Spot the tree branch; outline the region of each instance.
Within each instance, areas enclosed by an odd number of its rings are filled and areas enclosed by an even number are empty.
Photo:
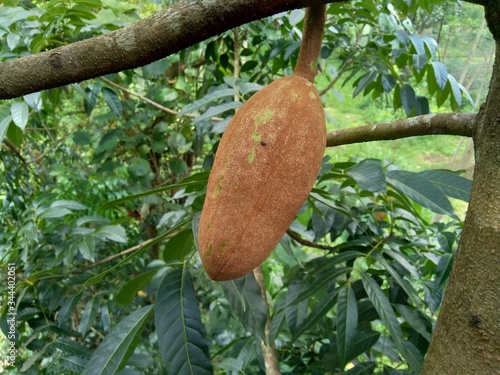
[[[138,98],[145,102],[162,111],[166,113],[171,114],[175,116],[179,115],[180,112],[167,108],[156,102],[142,95],[132,91],[104,77],[100,77],[101,80],[105,82],[111,86]],[[189,114],[183,114],[182,117],[195,118],[199,115]],[[224,118],[217,117],[213,117],[209,119],[212,121],[222,121]]]
[[[252,0],[229,0],[221,2],[184,0],[162,11],[119,30],[36,54],[0,63],[0,99],[8,99],[43,90],[61,86],[108,74],[139,67],[163,58],[204,40],[241,25],[250,22],[292,9],[303,8],[316,4],[348,1],[346,0],[274,0],[270,1]]]
[[[330,246],[326,245],[317,244],[317,243],[306,240],[301,237],[296,233],[289,229],[287,229],[286,233],[294,240],[299,243],[305,246],[316,248],[323,250],[335,250],[335,247]]]
[[[372,141],[391,140],[415,136],[430,135],[453,135],[471,137],[474,135],[474,125],[477,114],[447,113],[442,114],[432,114],[419,116],[393,121],[393,122],[369,125],[333,131],[327,134],[327,147]]]

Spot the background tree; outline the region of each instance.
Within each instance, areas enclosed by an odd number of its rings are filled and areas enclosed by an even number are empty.
[[[24,373],[148,374],[221,373],[409,373],[446,374],[492,373],[499,368],[499,226],[498,120],[495,111],[498,91],[498,64],[494,65],[487,100],[478,113],[458,113],[472,108],[486,85],[474,83],[487,67],[467,68],[480,59],[466,57],[464,70],[450,59],[457,51],[450,30],[464,18],[474,26],[470,54],[494,49],[484,36],[486,27],[498,41],[498,6],[494,0],[472,0],[486,9],[484,26],[477,5],[458,7],[454,1],[328,1],[328,18],[316,84],[323,98],[330,129],[327,146],[432,134],[449,134],[474,138],[475,150],[474,184],[456,172],[432,169],[420,171],[410,162],[404,171],[389,160],[358,159],[339,148],[327,151],[315,188],[270,259],[250,275],[232,282],[214,283],[207,279],[195,251],[198,223],[210,167],[220,137],[232,114],[250,95],[274,79],[291,72],[297,58],[304,8],[316,1],[226,1],[223,5],[207,2],[123,2],[91,0],[22,2],[13,0],[0,2],[1,71],[0,98],[0,112],[2,224],[0,252],[3,262],[16,264],[17,371]],[[355,97],[355,105],[371,115],[368,126],[333,130],[339,121],[342,96],[337,89]],[[7,303],[2,304],[0,327],[9,332]],[[438,146],[454,152],[460,142],[449,139]],[[471,197],[464,226],[460,219],[465,209],[457,200],[468,202]],[[457,113],[429,114],[445,106]],[[455,262],[443,306],[440,300]],[[2,285],[4,303],[8,295],[8,285]],[[438,313],[437,327],[429,344]]]

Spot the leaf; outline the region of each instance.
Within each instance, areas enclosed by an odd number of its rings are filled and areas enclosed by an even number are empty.
[[[95,233],[95,236],[102,239],[107,239],[116,242],[123,243],[127,243],[127,236],[125,230],[122,226],[118,225],[105,225],[97,230]]]
[[[140,336],[153,310],[152,305],[138,309],[120,321],[104,339],[98,347],[88,362],[84,370],[82,375],[113,375],[125,366],[133,352],[138,342]]]
[[[86,94],[84,98],[84,108],[87,115],[90,116],[97,103],[97,100],[99,95],[101,91],[101,87],[100,83],[96,82],[95,82],[89,86],[85,91]]]
[[[235,314],[240,320],[244,327],[255,336],[266,341],[265,326],[268,312],[266,304],[261,295],[261,289],[252,272],[245,276],[234,280],[221,282],[225,295]]]
[[[462,107],[462,92],[460,87],[456,79],[450,74],[449,73],[447,77],[448,81],[449,85],[450,85],[452,94],[453,94],[452,98],[458,107]]]
[[[351,177],[364,189],[368,191],[373,192],[385,191],[386,185],[385,175],[383,170],[381,161],[373,159],[366,159],[350,168],[346,169],[346,173]]]
[[[406,305],[396,304],[395,307],[398,312],[402,315],[408,324],[425,339],[429,342],[431,341],[431,333],[429,330],[430,322],[425,320],[425,319],[418,311],[414,311],[407,306]]]
[[[231,88],[232,89],[223,89],[214,91],[211,93],[198,100],[183,108],[179,114],[181,116],[194,111],[214,101],[223,97],[234,96],[235,94],[235,90]]]
[[[28,121],[29,115],[29,107],[27,103],[25,102],[14,102],[11,106],[11,116],[14,123],[18,128],[24,131],[25,128]]]
[[[0,143],[2,143],[7,134],[8,129],[11,121],[12,120],[12,116],[8,115],[10,116],[6,116],[0,123]]]
[[[145,243],[134,252],[115,265],[96,275],[87,280],[82,287],[82,290],[88,286],[93,285],[98,283],[109,273],[118,268],[136,256],[138,256],[149,248],[162,241],[171,235],[171,233],[177,231],[178,228],[193,220],[190,218],[179,223],[168,231]]]
[[[69,357],[63,357],[58,360],[59,364],[64,368],[75,373],[82,373],[85,367],[85,366],[88,362],[87,360],[80,358],[76,356],[71,356]]]
[[[268,338],[270,344],[273,344],[277,337],[285,321],[286,296],[286,292],[279,292],[274,301],[274,310],[271,322],[270,330]]]
[[[66,353],[85,358],[90,358],[93,352],[87,348],[83,345],[78,342],[68,339],[64,338],[60,338],[55,342],[55,346]]]
[[[112,90],[107,88],[103,88],[102,91],[103,96],[110,109],[117,115],[120,116],[122,115],[123,107],[120,99],[118,95]]]
[[[444,90],[446,85],[448,81],[448,73],[446,67],[443,63],[435,61],[431,62],[432,69],[427,70],[429,75],[432,71],[434,75],[434,82],[436,83],[440,90]]]
[[[132,303],[136,296],[138,291],[142,290],[149,284],[151,280],[157,273],[160,269],[155,269],[144,273],[132,279],[125,282],[121,287],[115,298],[116,302],[126,305]]]
[[[343,369],[349,360],[349,355],[353,350],[355,342],[355,337],[357,329],[358,319],[358,315],[356,299],[352,288],[350,284],[348,284],[341,289],[338,297],[337,308],[337,344],[340,367]]]
[[[434,185],[446,195],[453,198],[459,199],[468,203],[470,197],[470,193],[472,188],[472,181],[453,172],[444,170],[428,170],[428,171],[419,172],[434,184]]]
[[[42,107],[41,92],[36,92],[34,93],[28,94],[23,96],[24,101],[33,109],[37,111],[41,110]]]
[[[128,167],[128,171],[133,175],[139,177],[145,176],[152,171],[149,162],[146,160],[142,158],[135,157],[130,160]]]
[[[158,288],[155,306],[155,321],[160,351],[169,374],[181,375],[186,374],[197,375],[212,374],[213,372],[209,357],[207,342],[205,338],[204,328],[202,323],[190,274],[185,267],[172,270],[166,274]]]
[[[155,189],[149,191],[128,196],[117,199],[106,203],[99,207],[98,210],[103,210],[111,208],[119,204],[141,198],[150,195],[157,194],[168,191],[177,189],[183,187],[203,187],[207,185],[209,172],[200,172],[184,179],[179,183],[166,186],[161,188]]]
[[[235,109],[241,107],[242,103],[240,102],[236,102],[231,102],[225,103],[212,107],[211,107],[205,112],[201,115],[197,117],[193,120],[193,124],[199,123],[199,122],[210,119],[212,117],[216,116],[229,110]]]
[[[52,208],[48,208],[43,211],[40,215],[41,218],[48,219],[58,218],[63,217],[69,214],[72,214],[73,212],[65,208],[59,207],[54,207]]]
[[[374,279],[364,272],[360,273],[364,288],[370,300],[390,334],[398,350],[406,361],[413,372],[419,373],[423,362],[423,356],[416,354],[411,348],[411,343],[405,341],[402,331],[397,318],[388,299]]]
[[[78,330],[84,337],[85,335],[94,323],[96,317],[98,304],[97,306],[95,298],[91,298],[87,303],[85,308],[82,314]]]
[[[291,342],[295,341],[298,338],[305,332],[314,326],[330,311],[331,311],[337,302],[337,294],[339,293],[340,289],[337,288],[326,295],[321,300],[313,309],[304,321],[302,321],[299,327],[294,330]]]
[[[420,205],[436,213],[448,215],[453,218],[458,219],[454,212],[453,208],[447,197],[429,180],[423,175],[413,172],[398,170],[388,171],[386,175],[389,182],[396,188]]]
[[[81,254],[83,258],[93,262],[95,261],[94,255],[95,251],[95,241],[94,237],[86,236],[78,243],[78,249]]]
[[[78,202],[70,200],[58,200],[53,202],[50,206],[51,208],[56,207],[63,207],[72,210],[86,210],[87,208],[86,206]]]
[[[187,229],[178,233],[171,238],[166,244],[163,251],[163,258],[165,262],[169,262],[175,260],[182,262],[186,256],[193,250],[193,245],[194,241],[192,229]]]

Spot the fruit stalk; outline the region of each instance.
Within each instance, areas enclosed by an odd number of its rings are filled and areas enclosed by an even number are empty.
[[[304,22],[302,41],[296,66],[293,74],[307,79],[312,82],[313,81],[317,71],[317,63],[320,53],[322,45],[322,41],[326,17],[326,4],[319,4],[306,8],[306,12]]]

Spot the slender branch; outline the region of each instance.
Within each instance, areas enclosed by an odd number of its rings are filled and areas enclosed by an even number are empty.
[[[318,244],[314,242],[309,241],[301,237],[296,233],[289,229],[286,232],[292,239],[301,244],[305,246],[311,247],[323,250],[335,250],[335,248],[331,246]]]
[[[142,95],[132,91],[104,77],[100,77],[101,80],[114,87],[120,90],[138,98],[145,102],[162,111],[166,113],[171,114],[177,116],[181,113],[179,112],[163,106],[160,104]],[[183,114],[182,117],[195,118],[199,115],[189,114]],[[224,120],[218,117],[213,117],[209,119],[216,122]]]
[[[47,149],[41,154],[33,159],[27,161],[26,163],[29,164],[36,163],[43,159],[46,155],[52,151],[59,144],[63,142],[68,136],[72,134],[72,132],[68,132],[62,137],[58,140],[55,141],[54,144],[51,145],[51,147],[47,147]]]
[[[270,341],[267,346],[265,341],[261,339],[261,348],[263,353],[266,375],[280,375],[281,373],[279,365],[279,360],[274,343]],[[260,287],[262,297],[266,305],[267,309],[267,317],[266,321],[265,328],[266,341],[269,341],[270,330],[271,328],[271,319],[268,300],[267,297],[266,287],[263,273],[262,266],[258,266],[253,272],[255,278]]]
[[[432,135],[453,135],[469,137],[473,137],[476,114],[448,113],[436,114],[425,115],[393,121],[393,122],[362,126],[351,128],[333,131],[327,134],[327,147],[372,141],[391,140],[415,136]]]
[[[354,58],[350,57],[343,63],[341,68],[340,70],[334,78],[325,88],[320,91],[319,92],[320,97],[321,96],[328,92],[336,83],[348,69],[354,60]],[[356,50],[361,40],[365,26],[364,24],[359,31],[357,35],[356,40],[351,50],[354,51]]]
[[[99,261],[93,263],[81,268],[76,269],[70,272],[70,274],[78,274],[99,266],[109,262],[115,259],[128,254],[132,253],[153,240],[154,239],[149,239],[135,246],[125,250],[119,253],[115,254],[112,255]]]
[[[58,87],[77,82],[143,66],[175,53],[188,47],[241,25],[285,11],[331,2],[344,2],[348,0],[273,0],[267,1],[253,0],[200,1],[182,0],[159,12],[119,30],[43,52],[0,63],[0,99],[9,99],[46,89]]]

